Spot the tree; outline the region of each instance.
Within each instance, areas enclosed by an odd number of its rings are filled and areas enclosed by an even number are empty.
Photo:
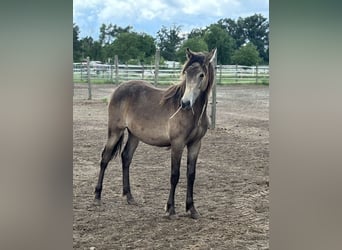
[[[103,45],[105,44],[106,36],[107,36],[106,29],[106,25],[104,24],[102,24],[100,28],[99,42]]]
[[[239,17],[236,21],[228,18],[224,19],[220,19],[218,22],[234,39],[238,48],[244,44],[251,42],[256,46],[259,53],[264,62],[267,63],[269,62],[268,46],[269,46],[269,23],[266,18],[259,14],[257,14],[244,18]]]
[[[216,24],[211,24],[209,27],[208,26],[204,35],[204,39],[208,46],[208,49],[211,50],[215,48],[217,48],[217,60],[219,64],[230,64],[231,62],[231,56],[235,48],[235,42],[233,38],[229,35],[227,31],[223,29],[220,25]]]
[[[248,41],[254,44],[259,52],[260,55],[263,60],[268,63],[268,54],[267,54],[269,42],[269,37],[268,39],[269,31],[269,24],[266,18],[259,14],[259,15],[255,14],[255,15],[248,17],[247,16],[244,20],[244,26],[245,36]]]
[[[192,38],[203,38],[206,30],[204,29],[199,28],[195,28],[193,29],[192,29],[190,33],[189,33],[187,38],[189,39]]]
[[[103,62],[106,61],[106,57],[105,57],[103,49],[101,43],[98,41],[93,41],[90,51],[90,57],[92,60],[101,61]]]
[[[186,60],[186,52],[185,54],[186,48],[190,48],[193,51],[199,52],[200,51],[208,51],[208,46],[204,40],[205,39],[199,38],[187,38],[189,39],[185,40],[181,46],[177,51],[177,60],[182,63],[184,63]]]
[[[177,58],[176,52],[180,45],[183,39],[180,35],[181,31],[181,26],[178,26],[174,25],[174,26],[167,29],[164,25],[157,33],[157,44],[159,47],[161,56],[166,60],[174,61],[178,59]]]
[[[114,25],[110,23],[108,26],[106,24],[102,24],[100,28],[99,42],[103,45],[107,44],[111,44],[116,38],[119,34],[124,33],[128,33],[132,31],[133,27],[131,26],[122,27],[115,25],[117,24]]]
[[[152,57],[155,53],[155,46],[153,37],[150,36],[144,33],[139,34],[135,32],[125,32],[118,35],[114,42],[109,46],[109,52],[111,56],[118,55],[120,62],[126,62],[131,59],[136,59],[142,63],[147,59]]]
[[[255,45],[251,43],[247,43],[247,44],[242,46],[237,50],[234,53],[232,57],[232,61],[234,64],[243,65],[249,66],[256,65],[262,60],[259,56],[259,53]]]
[[[81,59],[83,59],[87,57],[88,56],[92,58],[91,56],[92,52],[93,46],[94,41],[92,37],[87,36],[87,37],[84,38],[80,40],[81,52]]]
[[[79,35],[80,31],[78,26],[74,23],[73,24],[73,61],[76,62],[81,60],[82,53],[81,46],[81,42],[79,40]]]
[[[228,33],[235,41],[236,46],[238,49],[241,45],[245,44],[246,40],[244,32],[243,22],[243,18],[240,17],[237,21],[233,21],[235,20],[229,18],[221,19],[218,22],[219,25],[228,32]]]

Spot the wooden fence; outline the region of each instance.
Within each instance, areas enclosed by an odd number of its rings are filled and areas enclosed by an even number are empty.
[[[180,76],[181,66],[176,62],[171,65],[136,65],[120,64],[116,63],[112,64],[103,64],[95,62],[85,62],[81,63],[73,63],[73,79],[75,83],[91,81],[93,83],[118,83],[129,80],[138,79],[143,79],[151,82],[155,84],[170,84],[178,81]],[[269,66],[253,66],[231,65],[216,65],[216,80],[217,84],[269,84]]]

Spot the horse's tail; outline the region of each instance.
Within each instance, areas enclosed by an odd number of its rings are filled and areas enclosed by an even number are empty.
[[[102,152],[102,159],[107,158],[107,161],[109,161],[117,157],[117,156],[121,151],[122,146],[124,138],[124,134],[123,132],[120,136],[120,137],[114,145],[115,146],[110,145],[110,143],[108,143],[110,140],[110,139],[108,140],[107,144]],[[105,154],[108,154],[109,149],[110,151],[109,157],[108,159],[108,155],[105,158]]]
[[[124,132],[120,137],[118,141],[113,150],[113,158],[116,158],[118,154],[122,153],[121,152],[123,142],[124,138]]]

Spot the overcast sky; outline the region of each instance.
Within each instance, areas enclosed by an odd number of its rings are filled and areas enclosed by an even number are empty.
[[[174,25],[180,25],[183,32],[188,32],[195,28],[205,27],[210,24],[215,23],[222,18],[230,18],[235,20],[239,17],[246,17],[256,14],[260,14],[269,19],[269,0],[172,0],[168,1],[158,0],[73,0],[73,22],[79,26],[80,30],[80,37],[90,36],[97,40],[99,35],[99,29],[102,23],[107,25],[110,23],[125,27],[129,25],[133,26],[133,30],[137,32],[145,32],[155,37],[156,33],[163,25],[167,27]]]

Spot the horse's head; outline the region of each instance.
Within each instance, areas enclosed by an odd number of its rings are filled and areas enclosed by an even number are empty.
[[[194,52],[188,48],[186,49],[187,61],[185,64],[182,72],[185,77],[185,90],[182,98],[181,99],[181,107],[184,109],[188,109],[192,108],[197,99],[201,93],[206,91],[208,87],[211,72],[212,62],[215,57],[216,53],[216,49],[213,49],[210,53]],[[212,75],[210,80],[213,80]]]

